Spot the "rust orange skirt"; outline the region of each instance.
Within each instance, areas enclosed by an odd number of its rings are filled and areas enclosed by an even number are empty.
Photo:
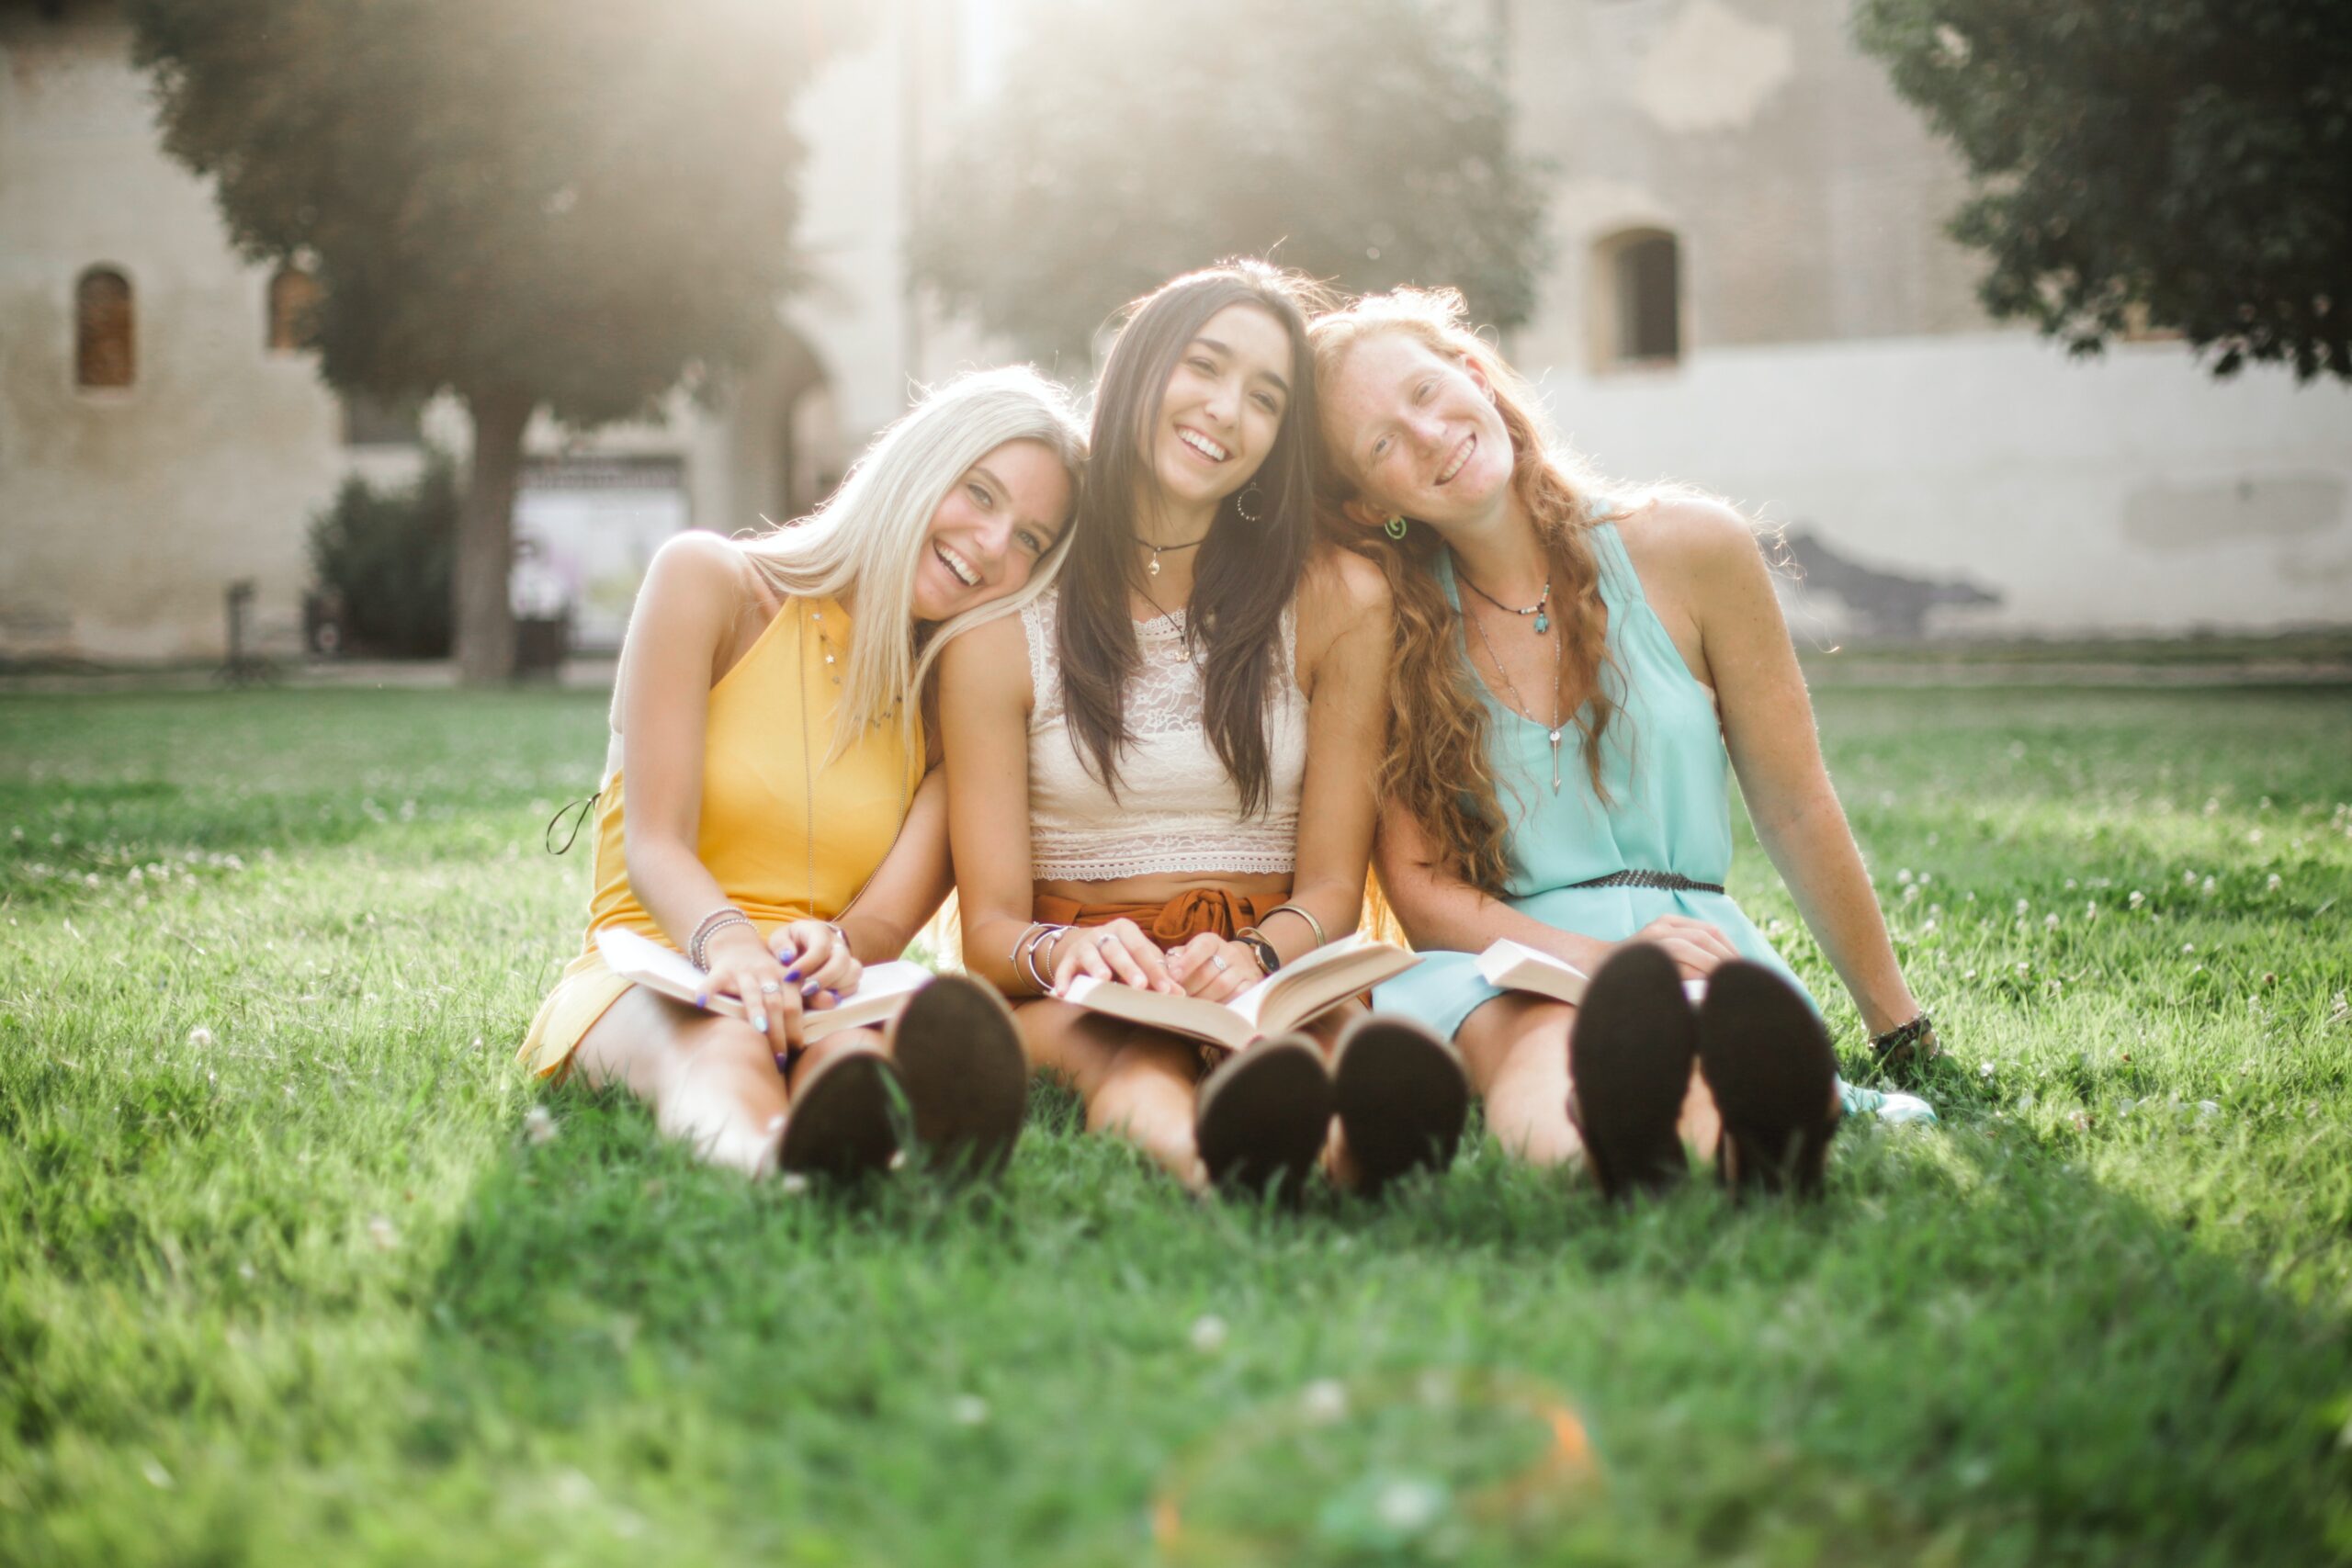
[[[1043,923],[1085,927],[1102,926],[1118,919],[1131,919],[1164,949],[1173,950],[1198,934],[1210,931],[1230,941],[1239,930],[1256,924],[1287,900],[1287,895],[1241,895],[1216,888],[1189,890],[1164,903],[1114,903],[1089,904],[1054,896],[1038,896],[1034,902],[1034,918]]]

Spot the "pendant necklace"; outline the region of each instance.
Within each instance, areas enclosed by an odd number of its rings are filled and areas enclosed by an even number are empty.
[[[1537,601],[1532,606],[1521,607],[1505,604],[1479,587],[1456,564],[1454,576],[1494,607],[1521,617],[1533,616],[1533,632],[1540,636],[1548,632],[1550,623],[1547,607],[1553,586],[1548,577]]]
[[[1561,668],[1556,649],[1554,660],[1555,688],[1552,723],[1546,728],[1552,763],[1552,791],[1556,797],[1562,786],[1560,758],[1566,716],[1562,709]],[[1465,615],[1476,631],[1509,694],[1514,709],[1530,722],[1542,725],[1526,705],[1482,623],[1475,614]]]
[[[1138,587],[1137,592],[1141,593],[1150,606],[1177,636],[1179,640],[1177,657],[1180,662],[1190,663],[1192,659],[1191,644],[1183,626],[1179,624],[1171,613],[1161,607],[1157,601],[1148,591]],[[1174,547],[1180,548],[1190,547]]]
[[[1147,570],[1149,576],[1156,578],[1160,572],[1159,557],[1164,552],[1180,552],[1196,547],[1205,541],[1206,534],[1200,538],[1182,544],[1167,545],[1155,545],[1140,540],[1136,541],[1150,551],[1150,558]]]

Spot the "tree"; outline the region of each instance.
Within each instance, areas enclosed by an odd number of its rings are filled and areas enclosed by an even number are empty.
[[[1855,21],[1861,46],[1889,63],[1895,86],[1956,144],[1977,183],[1950,231],[1993,259],[1979,294],[1995,317],[2025,319],[2084,354],[2134,325],[2177,330],[2227,377],[2247,361],[2291,361],[2300,380],[2327,374],[2352,380],[2352,19],[2341,0],[1859,0]]]
[[[836,0],[391,0],[320,6],[312,0],[128,0],[141,64],[153,66],[166,149],[198,174],[211,176],[233,243],[255,262],[305,261],[323,285],[311,324],[325,380],[340,389],[395,397],[452,391],[470,412],[474,437],[453,591],[458,665],[469,682],[512,674],[515,632],[507,596],[513,502],[526,424],[538,407],[576,427],[651,413],[682,377],[713,371],[773,340],[778,299],[799,280],[792,248],[800,148],[786,118],[792,95],[818,65]]]
[[[1508,144],[1508,101],[1489,65],[1431,0],[1197,0],[1181,8],[1089,0],[1040,0],[1004,62],[1001,89],[978,107],[933,175],[911,243],[913,270],[947,305],[1040,355],[1086,361],[1093,335],[1114,308],[1175,274],[1234,254],[1258,254],[1359,289],[1416,282],[1460,286],[1482,319],[1507,327],[1531,315],[1543,247],[1535,173]]]

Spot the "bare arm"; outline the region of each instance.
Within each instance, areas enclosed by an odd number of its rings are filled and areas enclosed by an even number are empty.
[[[1034,902],[1028,802],[1027,729],[1031,695],[1024,633],[1019,618],[1009,616],[972,628],[944,652],[938,667],[949,833],[967,969],[1012,996],[1036,995],[1039,989],[1010,961],[1014,944],[1031,929]]]
[[[1299,593],[1298,655],[1300,686],[1307,695],[1306,761],[1302,788],[1293,887],[1287,901],[1311,910],[1333,938],[1353,932],[1359,925],[1378,807],[1374,787],[1385,739],[1392,614],[1386,584],[1377,569],[1351,554],[1334,551],[1311,564]],[[1285,915],[1261,932],[1286,962],[1317,945],[1307,921]]]
[[[1646,550],[1671,572],[1698,632],[1705,668],[1718,692],[1727,749],[1759,840],[1874,1035],[1909,1021],[1918,1010],[1897,964],[1863,861],[1826,772],[1806,687],[1761,553],[1744,518],[1715,503],[1679,502],[1661,507]]]
[[[899,959],[912,938],[938,909],[954,885],[949,854],[947,790],[944,770],[934,767],[924,776],[887,858],[839,922],[859,961],[869,964]]]

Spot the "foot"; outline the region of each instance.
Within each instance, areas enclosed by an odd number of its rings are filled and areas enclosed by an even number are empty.
[[[1700,1031],[1676,964],[1654,944],[1639,943],[1619,950],[1593,976],[1579,1005],[1569,1043],[1569,1117],[1583,1140],[1588,1164],[1605,1197],[1615,1201],[1669,1190],[1685,1179],[1689,1162],[1678,1129]]]
[[[1274,1189],[1295,1201],[1320,1154],[1333,1112],[1333,1086],[1320,1051],[1303,1036],[1288,1035],[1262,1042],[1227,1058],[1201,1085],[1195,1115],[1195,1140],[1210,1185],[1253,1194]]]
[[[776,1156],[779,1170],[848,1181],[888,1169],[899,1148],[892,1112],[896,1074],[888,1061],[871,1050],[850,1051],[815,1067],[802,1080],[791,1101]]]
[[[962,975],[945,975],[924,985],[888,1028],[888,1053],[910,1104],[915,1158],[931,1169],[978,1179],[994,1179],[1009,1161],[1019,1136],[1026,1105],[1026,1064],[1012,1012],[992,988]]]
[[[1700,1065],[1723,1121],[1724,1134],[1718,1156],[1723,1179],[1737,1193],[1793,1191],[1804,1198],[1820,1195],[1827,1148],[1841,1118],[1835,1054],[1826,1028],[1803,994],[1776,972],[1741,960],[1716,968],[1699,1014]]]
[[[1372,1015],[1358,1020],[1340,1036],[1331,1067],[1334,1101],[1351,1164],[1354,1190],[1374,1198],[1392,1180],[1422,1168],[1442,1171],[1453,1163],[1465,1121],[1470,1097],[1466,1075],[1454,1050],[1418,1025],[1392,1016]]]

